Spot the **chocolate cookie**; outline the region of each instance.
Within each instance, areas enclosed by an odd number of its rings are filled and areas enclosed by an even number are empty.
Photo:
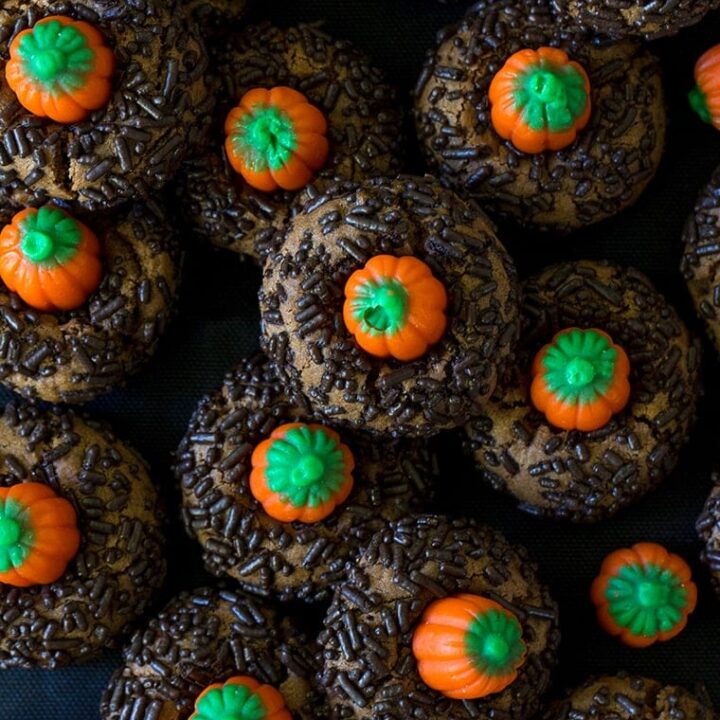
[[[204,588],[178,595],[146,627],[135,634],[124,651],[124,666],[114,673],[103,696],[100,709],[103,720],[180,720],[188,717],[198,696],[208,686],[238,676],[250,677],[259,683],[270,685],[280,693],[293,718],[308,720],[327,716],[324,698],[310,685],[318,664],[318,649],[289,618],[280,618],[269,606],[235,592]]]
[[[227,25],[228,22],[233,22],[242,18],[247,9],[247,0],[190,0],[190,2],[184,3],[183,11],[188,11],[195,17],[201,28],[205,28],[208,24],[213,25]]]
[[[97,422],[79,419],[73,413],[45,410],[32,406],[7,404],[0,422],[3,472],[0,476],[0,667],[58,667],[86,658],[114,642],[139,619],[165,575],[161,511],[156,491],[142,459]]]
[[[634,720],[641,717],[653,718],[657,720],[715,720],[717,716],[707,701],[693,695],[682,688],[674,686],[664,686],[656,680],[620,673],[615,675],[589,679],[582,685],[568,693],[565,699],[554,703],[541,715],[541,720],[624,720]]]
[[[325,620],[325,629],[318,640],[324,647],[324,665],[320,681],[327,691],[335,718],[390,718],[413,717],[487,720],[496,717],[513,719],[528,718],[539,709],[539,701],[549,683],[560,639],[556,606],[523,548],[511,545],[500,533],[470,520],[450,520],[437,516],[416,516],[392,524],[376,534],[349,580],[338,588]],[[428,687],[421,677],[429,675],[415,657],[425,655],[422,648],[433,643],[417,637],[423,625],[429,626],[431,636],[442,640],[448,632],[439,615],[448,623],[455,619],[451,632],[466,624],[465,602],[492,613],[495,633],[480,625],[467,629],[467,646],[479,649],[469,668],[463,657],[463,637],[451,637],[437,655],[444,658],[438,673],[455,671],[457,681],[470,681],[481,658],[486,661],[486,672],[519,643],[525,646],[516,677],[503,690],[481,698],[454,699]],[[484,654],[475,639],[499,652]],[[455,691],[469,690],[458,682]]]
[[[426,159],[449,184],[521,222],[549,229],[568,230],[598,222],[635,202],[654,175],[662,156],[666,123],[659,63],[643,45],[632,41],[602,42],[579,31],[573,33],[562,30],[552,13],[549,0],[533,0],[519,4],[513,0],[478,1],[460,23],[439,33],[439,47],[429,55],[415,90],[415,116],[418,135]],[[548,45],[561,50],[546,52]]]
[[[281,248],[267,258],[260,298],[264,347],[277,364],[280,377],[286,384],[307,397],[314,411],[337,422],[390,435],[430,435],[444,428],[456,427],[480,412],[480,403],[494,391],[498,373],[515,347],[517,331],[517,285],[515,268],[486,216],[474,204],[463,201],[431,178],[400,177],[333,186],[305,207],[291,220]]]
[[[719,473],[712,473],[714,487],[707,501],[703,511],[697,522],[696,527],[701,539],[705,545],[702,554],[702,558],[708,565],[712,574],[712,581],[716,590],[720,595],[720,477]]]
[[[680,268],[689,290],[697,312],[703,320],[713,343],[720,351],[720,313],[717,308],[720,303],[720,280],[718,276],[720,249],[718,242],[720,235],[720,166],[714,172],[709,183],[702,191],[684,227],[683,236],[684,249]]]
[[[553,6],[562,17],[602,35],[618,37],[641,36],[650,39],[675,34],[685,27],[692,25],[700,21],[709,11],[720,7],[718,0],[678,0],[668,3],[649,3],[636,0],[553,0]]]
[[[354,484],[349,495],[325,518],[311,523],[280,521],[269,515],[252,491],[251,475],[253,454],[259,444],[287,423],[312,422],[308,406],[298,406],[289,400],[273,366],[263,355],[244,361],[227,376],[221,389],[201,400],[177,453],[176,471],[183,493],[183,519],[188,533],[197,538],[202,546],[205,565],[215,575],[231,575],[247,593],[264,596],[275,595],[282,599],[320,600],[345,576],[348,562],[353,561],[371,536],[385,522],[428,507],[432,497],[432,481],[437,472],[435,457],[425,444],[411,441],[376,441],[342,431],[339,441],[346,443],[354,459]]]
[[[213,50],[213,64],[221,84],[214,128],[207,151],[187,162],[180,181],[179,194],[190,226],[195,233],[215,244],[259,259],[269,252],[274,234],[286,224],[294,198],[300,204],[322,191],[330,178],[360,180],[377,175],[393,175],[399,170],[402,162],[403,134],[401,107],[394,91],[387,83],[382,72],[372,65],[370,60],[348,42],[334,40],[315,27],[306,25],[285,29],[265,24],[248,28],[241,34],[233,34]],[[277,190],[270,192],[254,189],[230,165],[224,143],[223,125],[229,110],[252,88],[271,88],[275,86],[287,86],[299,90],[326,117],[329,155],[313,184],[300,191]]]
[[[18,96],[5,81],[0,86],[0,183],[0,202],[16,206],[41,205],[53,198],[72,202],[91,210],[113,207],[129,199],[151,197],[173,177],[189,147],[197,144],[205,137],[214,102],[206,84],[207,55],[194,23],[190,25],[165,0],[146,0],[132,3],[89,0],[58,2],[51,0],[8,0],[0,10],[0,55],[5,62],[13,52],[18,58],[15,85],[21,92]],[[83,53],[94,51],[98,35],[106,48],[102,64],[105,77],[87,80],[86,55],[72,55],[80,45]],[[73,33],[73,44],[66,45],[54,28],[66,23],[63,33]],[[38,96],[56,96],[61,88],[63,101],[46,100],[40,108]],[[32,35],[13,45],[18,33],[30,28]],[[43,61],[43,52],[53,50],[55,60]],[[81,117],[72,112],[79,103],[87,112]],[[96,57],[93,72],[99,74],[101,63]],[[42,24],[59,17],[53,26]],[[35,29],[45,34],[37,41]]]
[[[512,493],[527,512],[581,522],[597,521],[612,515],[650,491],[673,470],[695,415],[699,389],[700,345],[691,336],[674,310],[640,271],[595,261],[578,261],[552,266],[524,283],[521,342],[516,364],[508,373],[482,417],[468,423],[466,447],[472,454],[484,479],[497,489]],[[572,328],[599,328],[609,334],[629,358],[629,403],[595,430],[563,429],[550,423],[530,402],[532,356],[560,330]]]
[[[137,203],[111,215],[70,215],[55,205],[16,214],[8,210],[0,210],[0,225],[6,226],[0,235],[0,367],[0,381],[24,396],[54,402],[83,403],[121,383],[153,354],[172,312],[179,279],[179,249],[175,231],[159,206]],[[75,307],[62,306],[68,299]],[[17,292],[9,292],[9,283]]]

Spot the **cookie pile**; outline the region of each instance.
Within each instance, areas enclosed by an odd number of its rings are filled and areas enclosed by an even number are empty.
[[[519,509],[537,517],[576,523],[604,522],[648,494],[673,472],[697,417],[702,346],[661,292],[640,271],[601,260],[566,259],[522,279],[504,240],[504,222],[559,235],[612,217],[634,204],[653,179],[664,151],[667,118],[660,65],[647,41],[697,22],[719,2],[632,3],[607,0],[478,0],[455,25],[442,30],[419,71],[412,99],[417,147],[427,166],[406,174],[407,123],[400,96],[362,50],[311,25],[281,27],[244,20],[245,1],[137,2],[10,0],[0,8],[0,321],[0,381],[21,396],[0,419],[0,667],[60,667],[124,641],[123,659],[100,701],[104,720],[392,720],[401,718],[471,720],[715,717],[705,696],[620,671],[590,679],[553,704],[546,699],[560,655],[561,611],[530,552],[474,518],[443,512],[442,446],[454,436],[476,470],[474,478],[515,498]],[[219,388],[200,399],[172,461],[177,493],[161,501],[144,461],[102,424],[73,411],[37,403],[82,404],[122,384],[151,357],[175,311],[181,260],[180,231],[259,266],[260,352],[238,360]],[[686,561],[653,542],[640,542],[609,554],[588,591],[602,629],[632,648],[670,641],[690,622],[699,594]],[[687,221],[682,269],[695,305],[718,345],[717,172]],[[180,521],[212,579],[148,611],[164,580],[166,520]],[[697,63],[691,102],[703,120],[720,127],[720,50],[711,49]],[[720,495],[715,490],[696,526],[716,583],[720,569]]]

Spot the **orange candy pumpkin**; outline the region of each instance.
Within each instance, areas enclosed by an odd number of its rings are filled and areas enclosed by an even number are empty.
[[[49,584],[63,575],[69,562],[74,558],[78,550],[80,541],[75,510],[67,500],[57,496],[50,487],[41,483],[28,482],[0,488],[0,582],[18,587],[25,587],[38,584]]]
[[[523,49],[512,55],[491,82],[489,92],[492,125],[497,133],[523,152],[535,154],[550,150],[559,150],[573,143],[579,131],[587,125],[591,114],[590,83],[585,70],[577,63],[570,60],[565,52],[556,48],[542,47],[537,50]]]
[[[613,414],[623,409],[629,400],[630,392],[629,376],[630,368],[629,360],[624,350],[613,342],[609,335],[600,330],[570,328],[557,333],[550,344],[544,346],[534,359],[532,369],[531,398],[534,406],[545,415],[549,423],[564,430],[593,431],[606,425]]]
[[[78,122],[107,103],[111,94],[111,79],[115,64],[113,52],[104,44],[103,36],[90,23],[56,15],[41,19],[32,27],[17,34],[10,45],[10,57],[5,68],[6,79],[22,106],[38,117],[47,117],[61,123]]]
[[[209,686],[195,700],[195,710],[188,720],[293,720],[283,697],[273,686],[261,684],[250,676],[235,676],[222,683],[216,683]]]
[[[691,570],[683,559],[655,543],[639,543],[630,548],[617,550],[609,555],[603,563],[600,573],[592,584],[591,597],[596,607],[598,620],[605,631],[617,637],[626,645],[638,648],[648,647],[656,642],[669,640],[677,635],[685,628],[690,614],[694,611],[697,600],[697,589],[691,578]]]
[[[462,594],[435,601],[429,605],[413,635],[412,650],[417,662],[418,673],[426,685],[452,699],[475,699],[501,692],[514,681],[525,659],[526,647],[522,639],[522,629],[516,617],[496,602],[477,595]]]
[[[225,124],[225,149],[230,164],[250,186],[265,192],[272,192],[279,189],[294,191],[305,187],[311,180],[315,172],[324,167],[329,151],[327,136],[327,122],[323,114],[301,93],[288,87],[279,86],[271,89],[256,88],[247,92],[228,115]]]
[[[354,459],[348,447],[341,442],[337,432],[319,424],[288,423],[277,428],[255,448],[251,460],[250,490],[252,494],[270,516],[282,522],[293,522],[314,523],[323,520],[348,498],[353,486],[352,471],[354,467]]]
[[[388,255],[379,255],[370,259],[363,268],[354,272],[346,282],[343,315],[345,326],[363,350],[378,357],[393,357],[402,361],[411,361],[424,355],[429,346],[438,342],[444,334],[447,323],[445,312],[447,304],[447,293],[442,283],[432,275],[430,268],[419,259],[411,256],[396,257]]]
[[[696,84],[689,96],[691,106],[705,122],[712,124],[715,128],[720,129],[720,44],[712,47],[701,56],[696,63],[694,73]]]
[[[84,303],[92,292],[97,289],[102,276],[101,251],[98,238],[87,226],[71,217],[61,209],[49,205],[39,209],[24,209],[13,217],[11,222],[0,231],[0,277],[9,290],[15,292],[29,305],[39,310],[50,312],[75,309]]]

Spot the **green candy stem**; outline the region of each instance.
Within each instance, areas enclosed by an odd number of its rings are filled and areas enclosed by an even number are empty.
[[[0,518],[0,547],[8,547],[16,544],[22,535],[22,528],[20,523],[16,520],[9,518]]]
[[[656,565],[629,564],[623,567],[608,582],[605,594],[610,615],[616,624],[636,635],[649,637],[661,632],[669,632],[681,621],[688,602],[688,594],[679,578],[671,571]]]
[[[26,74],[34,79],[47,90],[68,92],[83,87],[87,75],[94,67],[95,55],[82,32],[72,25],[64,25],[55,19],[48,22],[38,24],[22,38],[18,49]]]
[[[689,101],[692,108],[705,123],[712,124],[712,117],[707,104],[707,98],[699,86],[695,86],[690,92],[688,96]]]
[[[222,687],[213,689],[204,695],[196,704],[196,712],[193,716],[194,720],[263,720],[267,715],[267,711],[259,695],[243,685],[228,683]]]
[[[606,391],[612,381],[618,354],[605,336],[594,330],[573,329],[558,336],[546,352],[542,362],[544,377],[547,386],[561,401],[573,404],[582,404],[592,402]]]
[[[67,262],[76,254],[81,238],[81,231],[78,223],[59,209],[47,206],[39,209],[36,213],[30,214],[24,218],[21,224],[21,234],[20,247],[25,257],[33,263],[45,266],[52,266],[61,265]]]
[[[284,112],[272,106],[256,106],[237,123],[231,140],[238,153],[242,155],[246,165],[255,172],[261,172],[268,169],[275,171],[287,164],[297,147],[297,134],[292,119]]]
[[[525,651],[525,645],[522,639],[522,628],[515,617],[499,610],[492,609],[474,618],[468,628],[465,641],[467,654],[476,670],[490,677],[504,675],[514,670]]]
[[[547,129],[554,133],[563,132],[573,127],[575,123],[583,114],[587,106],[588,98],[584,79],[580,72],[572,65],[558,66],[544,59],[539,63],[532,66],[518,76],[514,94],[516,110],[522,110],[526,121],[530,128],[536,131]]]
[[[265,474],[269,488],[284,497],[295,507],[309,506],[314,508],[330,500],[343,486],[346,476],[346,464],[340,445],[324,430],[302,425],[291,429],[282,437],[275,438],[267,452],[267,466]]]
[[[374,334],[393,335],[404,327],[409,309],[409,295],[404,285],[399,281],[393,278],[389,278],[378,281],[370,281],[359,287],[357,291],[357,296],[352,303],[352,311],[355,318],[361,325],[363,332]]]
[[[12,569],[21,567],[32,548],[34,537],[32,530],[26,524],[24,507],[12,500],[0,501],[0,572],[7,572]]]

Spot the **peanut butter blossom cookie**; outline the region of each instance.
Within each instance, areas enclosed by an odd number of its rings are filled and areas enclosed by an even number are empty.
[[[720,7],[718,0],[674,0],[670,2],[647,2],[643,0],[553,0],[553,5],[562,21],[571,22],[600,34],[620,38],[631,36],[640,36],[649,39],[677,34],[681,29],[699,22],[711,10]]]
[[[497,489],[514,494],[523,510],[582,523],[609,517],[649,492],[673,470],[695,417],[699,388],[700,343],[691,337],[677,314],[641,272],[598,261],[578,261],[552,266],[524,283],[521,340],[515,365],[506,373],[483,415],[466,424],[466,446],[484,479]]]
[[[260,298],[264,347],[277,364],[280,377],[294,393],[304,395],[315,412],[335,422],[388,435],[430,435],[442,429],[456,427],[480,412],[482,403],[493,392],[499,372],[516,346],[517,300],[516,271],[487,217],[473,204],[466,203],[431,178],[376,179],[357,184],[339,183],[302,208],[290,222],[282,245],[267,258]]]
[[[179,276],[179,251],[175,233],[161,207],[137,204],[112,214],[75,215],[54,204],[14,211],[0,209],[0,337],[0,381],[23,395],[52,402],[83,403],[121,383],[127,375],[137,370],[152,354],[172,312]]]
[[[401,166],[403,135],[401,107],[394,92],[371,61],[348,42],[334,40],[314,27],[303,25],[285,30],[265,24],[251,27],[216,44],[213,49],[213,65],[220,87],[214,127],[207,150],[187,163],[179,184],[180,198],[193,231],[212,243],[258,259],[268,253],[287,221],[294,199],[299,205],[319,194],[331,178],[354,180],[397,173]]]
[[[654,718],[658,720],[716,720],[717,716],[708,700],[700,698],[677,686],[666,686],[653,679],[619,673],[614,675],[591,678],[567,693],[564,698],[551,704],[540,717],[540,720],[565,720],[569,718],[576,720],[635,720],[639,718]]]
[[[324,664],[319,679],[338,718],[377,718],[391,715],[399,707],[407,717],[450,718],[457,720],[504,718],[515,720],[531,717],[539,708],[540,699],[549,684],[560,640],[556,607],[523,547],[511,546],[500,533],[470,520],[451,520],[438,516],[412,516],[392,524],[377,533],[349,579],[336,590],[319,642],[324,646]]]
[[[549,0],[533,0],[519,4],[512,0],[482,0],[473,5],[461,23],[440,32],[438,49],[430,52],[415,89],[415,119],[422,150],[428,162],[450,186],[515,219],[541,228],[568,230],[592,224],[613,215],[634,202],[654,175],[664,147],[665,117],[659,63],[643,46],[634,41],[602,42],[580,30],[568,32],[553,14]]]
[[[114,644],[142,614],[164,577],[162,516],[156,491],[142,459],[99,424],[73,415],[22,405],[8,404],[0,421],[0,442],[3,471],[0,477],[0,668],[27,667],[57,668],[85,658]]]
[[[591,597],[596,607],[598,620],[602,628],[610,634],[619,638],[624,644],[638,648],[648,647],[656,642],[670,640],[685,629],[689,615],[694,611],[697,600],[697,589],[691,578],[690,568],[683,559],[655,543],[639,543],[630,548],[617,550],[606,558],[598,575],[592,584]]]
[[[103,720],[186,720],[322,720],[330,715],[325,700],[313,685],[313,677],[319,667],[319,647],[307,637],[291,618],[278,615],[268,604],[229,590],[204,588],[180,594],[133,636],[124,651],[124,665],[114,673],[102,698],[101,713]]]
[[[712,581],[715,589],[720,595],[720,474],[712,473],[713,489],[698,520],[696,526],[700,538],[704,544],[701,557],[708,566],[712,575]]]
[[[92,210],[114,207],[130,199],[151,197],[172,178],[188,148],[205,138],[214,102],[205,80],[207,57],[195,23],[188,23],[163,0],[148,0],[142,3],[110,3],[99,0],[60,4],[44,0],[8,0],[0,10],[0,54],[6,62],[0,90],[0,105],[8,109],[0,119],[0,133],[8,139],[0,150],[0,205],[40,206],[53,197]]]
[[[434,453],[419,441],[371,440],[312,420],[308,406],[290,400],[272,363],[260,355],[244,361],[227,376],[221,389],[200,401],[177,453],[176,472],[183,494],[183,519],[187,530],[202,546],[204,563],[214,575],[229,575],[249,594],[287,599],[320,600],[342,579],[373,533],[386,522],[430,506],[437,471]]]

